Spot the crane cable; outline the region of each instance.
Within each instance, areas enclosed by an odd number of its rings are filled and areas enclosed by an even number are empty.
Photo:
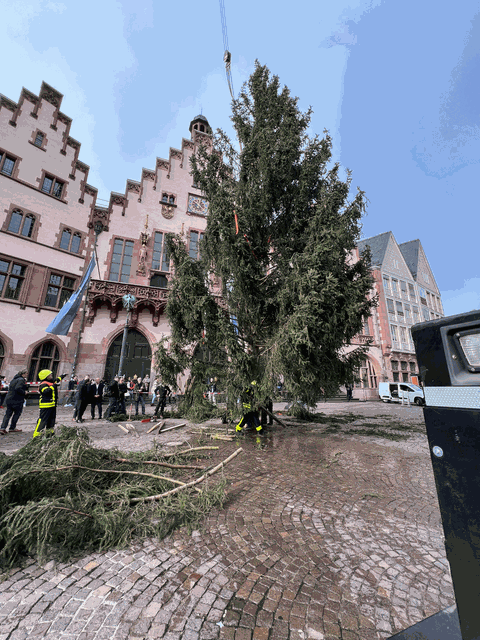
[[[224,50],[224,54],[223,59],[225,66],[227,82],[232,100],[235,100],[233,84],[233,80],[231,72],[231,54],[228,45],[228,39],[224,4],[224,0],[219,0],[220,8],[220,14],[222,27]],[[238,217],[236,212],[234,209],[234,218],[235,220],[236,236],[239,232]],[[242,145],[237,131],[237,141],[238,139],[241,153],[243,150]],[[250,245],[248,238],[245,237]]]

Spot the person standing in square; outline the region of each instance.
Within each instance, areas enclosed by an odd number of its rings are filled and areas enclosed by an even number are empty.
[[[102,408],[103,396],[104,384],[100,378],[96,378],[94,382],[90,386],[90,393],[91,415],[92,420],[96,419],[95,418],[95,407],[99,407],[98,408],[99,419],[102,419]]]

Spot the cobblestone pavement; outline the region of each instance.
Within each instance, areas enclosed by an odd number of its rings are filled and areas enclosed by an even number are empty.
[[[424,425],[420,408],[369,402],[318,405],[319,410],[334,417],[351,412],[359,419],[332,432],[331,425],[295,423],[289,420],[286,429],[276,425],[259,444],[253,435],[239,439],[244,451],[224,469],[230,491],[224,509],[212,513],[198,532],[179,531],[161,542],[149,539],[121,550],[87,556],[68,564],[49,563],[41,568],[35,561],[5,577],[0,584],[0,640],[22,640],[26,638],[57,638],[65,640],[135,640],[157,638],[168,640],[317,640],[321,639],[366,640],[385,638],[455,603]],[[114,424],[85,422],[97,446],[117,446],[125,451],[150,447],[152,442],[144,433],[139,439],[122,433]],[[21,421],[24,434],[10,434],[0,439],[0,450],[10,453],[30,439],[37,412],[27,407]],[[374,423],[386,432],[401,435],[411,428],[408,439],[398,441],[354,432]],[[192,437],[193,426],[163,434],[156,439],[170,446]],[[219,441],[219,460],[227,457],[240,444]],[[63,408],[59,410],[59,422],[71,414]]]

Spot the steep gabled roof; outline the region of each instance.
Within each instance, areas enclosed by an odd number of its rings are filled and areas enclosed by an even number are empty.
[[[367,244],[370,247],[372,256],[371,261],[372,267],[377,266],[381,267],[384,259],[388,243],[392,232],[390,231],[365,239],[359,241],[357,246],[361,256]]]
[[[419,252],[420,244],[420,239],[410,241],[406,242],[399,245],[399,248],[412,275],[416,279],[418,271]]]

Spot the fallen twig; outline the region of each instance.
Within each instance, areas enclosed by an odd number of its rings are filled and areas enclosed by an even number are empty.
[[[122,429],[125,433],[129,433],[129,430],[124,428],[122,425],[118,424],[117,426]]]
[[[205,468],[200,466],[190,465],[175,465],[163,462],[157,461],[150,461],[134,460],[119,458],[112,459],[117,462],[130,463],[145,464],[149,464],[163,466],[174,469],[191,469],[202,470]]]
[[[201,482],[207,477],[213,474],[223,467],[226,464],[244,450],[240,447],[226,459],[220,463],[212,469],[204,474],[196,480],[186,484],[182,487],[178,487],[162,494],[155,495],[142,498],[134,498],[130,500],[130,504],[136,503],[142,501],[154,501],[175,493],[183,489],[194,487]]]
[[[201,446],[199,447],[193,448],[181,451],[178,451],[170,453],[164,455],[165,458],[169,458],[178,455],[184,455],[188,453],[204,450],[217,450],[220,448],[217,446]]]
[[[76,468],[101,473],[114,473],[119,474],[138,475],[171,482],[171,483],[176,484],[182,487],[189,486],[187,485],[191,483],[185,483],[178,480],[173,479],[169,477],[162,476],[141,472],[130,471],[114,470],[99,469],[81,466],[79,465],[68,465],[70,466],[58,467],[53,470],[57,471],[62,470],[66,470],[72,468]]]

